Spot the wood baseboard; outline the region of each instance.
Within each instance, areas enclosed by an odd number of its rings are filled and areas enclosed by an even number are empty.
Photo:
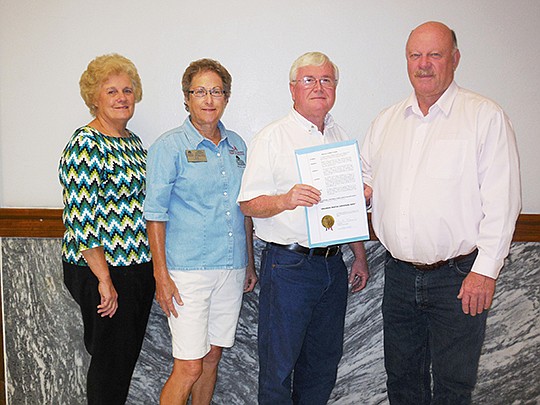
[[[17,208],[0,208],[0,237],[18,237],[41,238],[62,238],[64,231],[64,227],[62,221],[62,209],[57,209],[25,208],[21,209]],[[540,242],[540,214],[521,214],[518,219],[514,234],[513,241]],[[370,232],[372,236],[372,240],[376,240],[370,222]]]

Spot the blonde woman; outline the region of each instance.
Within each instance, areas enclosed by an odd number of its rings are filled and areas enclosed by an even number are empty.
[[[135,65],[123,56],[112,54],[98,57],[91,61],[80,80],[81,95],[94,118],[90,123],[76,130],[62,153],[59,168],[59,176],[63,189],[64,212],[63,219],[66,228],[62,246],[62,256],[65,284],[81,309],[84,327],[84,343],[91,357],[87,378],[87,392],[88,404],[124,404],[127,397],[131,378],[142,344],[155,290],[155,285],[148,241],[142,213],[145,190],[146,152],[139,137],[126,128],[127,124],[133,115],[135,104],[142,99],[141,82]]]

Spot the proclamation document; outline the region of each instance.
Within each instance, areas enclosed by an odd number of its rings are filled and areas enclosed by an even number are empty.
[[[321,201],[312,207],[305,207],[306,212],[309,242],[309,247],[321,247],[369,239],[369,232],[363,186],[359,148],[356,140],[342,142],[301,149],[295,151],[301,183],[310,185],[320,190],[321,194]]]

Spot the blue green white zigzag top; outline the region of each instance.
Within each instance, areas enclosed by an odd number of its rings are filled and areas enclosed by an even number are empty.
[[[62,153],[59,165],[59,178],[63,188],[63,200],[64,204],[63,221],[66,228],[62,246],[62,260],[71,264],[88,266],[81,252],[96,247],[103,246],[108,264],[114,266],[124,266],[143,263],[150,261],[150,253],[143,213],[143,206],[145,191],[146,152],[139,137],[130,132],[130,136],[125,138],[110,137],[88,126],[76,130]]]

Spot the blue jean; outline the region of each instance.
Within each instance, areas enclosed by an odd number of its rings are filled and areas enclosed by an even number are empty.
[[[269,244],[263,251],[261,260],[260,283],[258,343],[259,355],[259,405],[274,405],[307,404],[311,405],[326,404],[336,381],[338,364],[343,352],[343,336],[347,297],[347,270],[340,253],[328,258],[291,252]]]
[[[476,255],[469,256],[465,259],[447,264],[435,270],[420,271],[411,265],[394,259],[388,253],[385,268],[385,281],[383,305],[385,367],[387,372],[388,397],[392,405],[419,405],[438,404],[458,405],[471,403],[471,394],[476,383],[478,364],[484,338],[487,315],[487,311],[474,317],[463,313],[461,303],[457,298],[462,282],[471,269]],[[431,376],[433,376],[433,393],[431,389]]]

